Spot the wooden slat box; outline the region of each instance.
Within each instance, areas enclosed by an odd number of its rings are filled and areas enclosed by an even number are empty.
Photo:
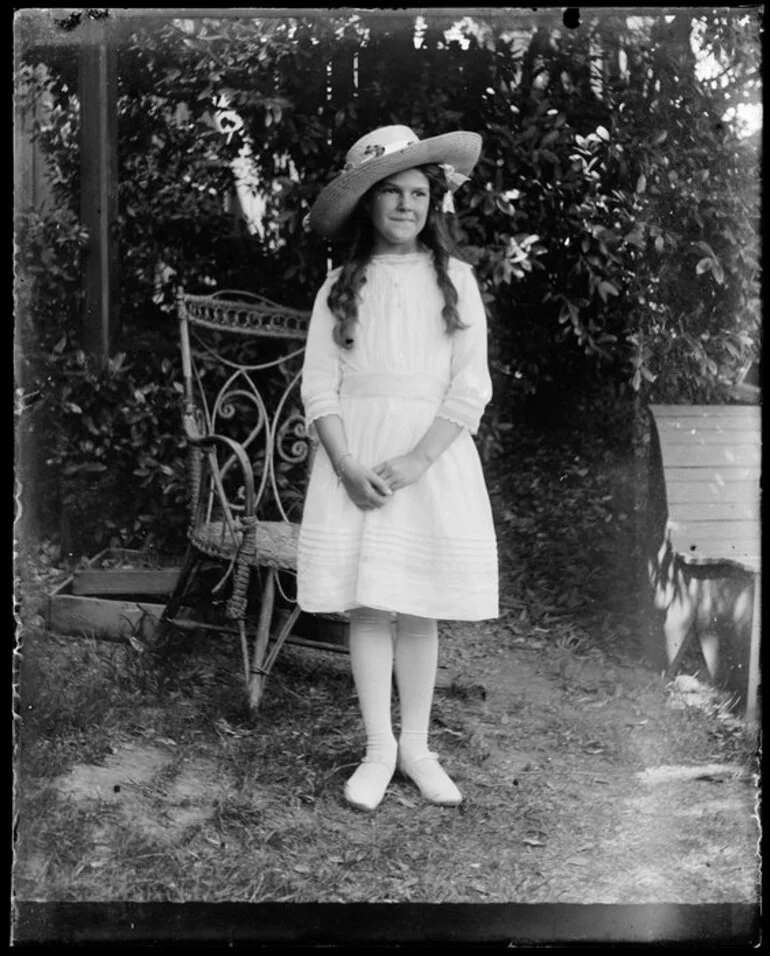
[[[761,466],[761,410],[759,406],[688,406],[654,405],[652,410],[659,440],[665,479],[665,490],[668,509],[668,534],[673,548],[687,563],[704,564],[731,561],[752,572],[760,571],[760,538],[759,505]]]
[[[707,406],[653,405],[651,409],[654,433],[662,465],[666,515],[665,534],[673,552],[684,564],[702,567],[731,565],[754,576],[754,600],[749,657],[747,715],[750,723],[755,722],[760,673],[759,669],[761,565],[760,516],[761,455],[761,407],[756,405]]]
[[[49,630],[63,634],[80,634],[109,639],[126,639],[134,635],[150,637],[166,606],[157,600],[172,592],[180,572],[180,567],[147,568],[148,560],[144,552],[108,549],[99,554],[85,567],[76,571],[49,594],[47,610],[47,626]],[[338,651],[347,650],[348,622],[344,616],[301,614],[288,643]]]

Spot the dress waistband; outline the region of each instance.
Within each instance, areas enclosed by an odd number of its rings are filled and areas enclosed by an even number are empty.
[[[443,399],[447,389],[447,383],[438,377],[426,374],[383,372],[358,372],[344,374],[340,387],[340,396],[345,397],[363,397],[380,396],[439,402]]]

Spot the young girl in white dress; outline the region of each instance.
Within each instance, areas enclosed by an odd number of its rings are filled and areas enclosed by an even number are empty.
[[[425,799],[444,806],[460,804],[462,795],[427,746],[438,653],[437,618],[472,621],[498,617],[498,574],[496,541],[489,499],[473,437],[491,395],[485,310],[472,268],[454,255],[444,216],[447,194],[467,179],[481,152],[480,136],[463,130],[420,141],[408,126],[388,126],[364,136],[349,150],[344,171],[323,190],[310,212],[309,224],[319,235],[349,242],[344,264],[330,272],[316,297],[308,334],[301,389],[307,423],[320,441],[307,492],[299,538],[298,603],[307,612],[349,612],[351,667],[366,734],[366,757],[344,787],[347,801],[356,808],[373,811],[381,801],[396,767],[417,785]],[[394,669],[400,705],[400,734],[396,740],[391,723],[391,685]]]

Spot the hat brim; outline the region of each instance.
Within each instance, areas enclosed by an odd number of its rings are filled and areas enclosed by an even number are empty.
[[[465,131],[456,131],[423,140],[399,150],[370,160],[351,170],[342,173],[324,188],[315,201],[308,216],[308,223],[311,229],[327,238],[334,238],[342,229],[361,198],[375,183],[395,173],[418,166],[431,163],[447,163],[452,165],[458,173],[468,176],[479,159],[482,144],[481,135]]]

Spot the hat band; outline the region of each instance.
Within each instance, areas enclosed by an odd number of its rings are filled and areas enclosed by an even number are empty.
[[[373,159],[379,158],[402,150],[413,145],[417,145],[419,141],[413,139],[396,141],[386,145],[372,144],[366,147],[363,158],[358,162],[347,162],[343,168],[344,173],[361,167]],[[452,164],[446,163],[438,164],[442,169],[451,188],[455,189],[467,182],[469,177],[457,172]]]
[[[451,188],[458,188],[470,179],[470,177],[457,172],[453,164],[443,163],[440,166],[444,172],[447,180],[449,183]]]
[[[343,168],[343,172],[347,172],[353,169],[357,168],[372,160],[401,150],[418,143],[416,139],[406,140],[395,141],[386,145],[376,144],[371,144],[365,148],[363,158],[357,162],[347,162]]]

